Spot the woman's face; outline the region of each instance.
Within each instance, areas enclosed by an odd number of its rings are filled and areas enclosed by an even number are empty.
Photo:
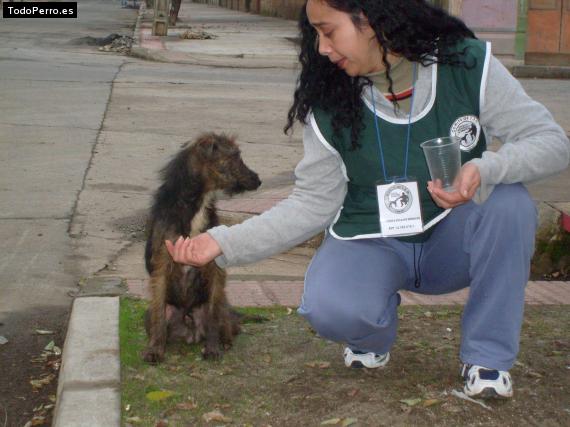
[[[345,71],[350,76],[360,76],[379,71],[385,68],[382,62],[380,46],[373,30],[364,16],[362,16],[362,26],[356,27],[349,14],[332,8],[323,0],[308,0],[306,10],[310,22],[317,32],[318,36],[318,50],[321,55],[327,56],[329,60]]]

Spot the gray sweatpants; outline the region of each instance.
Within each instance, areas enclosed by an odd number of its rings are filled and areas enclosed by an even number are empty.
[[[519,337],[523,318],[525,289],[528,279],[537,222],[536,208],[526,189],[521,184],[497,185],[485,203],[480,205],[470,202],[456,208],[438,224],[429,240],[422,244],[405,243],[392,238],[354,240],[342,241],[328,235],[314,257],[307,271],[304,293],[299,311],[323,338],[345,343],[354,350],[381,354],[389,351],[396,339],[398,319],[399,289],[433,295],[447,293],[469,287],[469,297],[463,313],[460,357],[463,362],[501,370],[510,370],[519,351]]]

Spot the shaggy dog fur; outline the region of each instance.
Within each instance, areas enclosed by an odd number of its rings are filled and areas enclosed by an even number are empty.
[[[173,261],[164,244],[165,240],[175,241],[180,236],[195,236],[219,224],[215,206],[215,192],[220,190],[230,195],[257,189],[261,183],[257,174],[244,164],[234,138],[218,134],[210,133],[199,136],[193,143],[187,143],[162,171],[162,184],[156,193],[150,215],[149,226],[150,231],[145,252],[146,267],[150,276],[151,302],[145,321],[149,342],[143,354],[144,360],[150,363],[157,363],[163,360],[167,340],[179,339],[194,343],[205,339],[204,358],[219,358],[225,349],[230,347],[234,337],[239,331],[239,320],[228,304],[225,292],[226,273],[213,262],[201,267],[184,266]]]

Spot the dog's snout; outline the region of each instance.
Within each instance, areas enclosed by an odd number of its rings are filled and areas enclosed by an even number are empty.
[[[252,170],[244,164],[242,164],[242,170],[241,177],[243,178],[242,185],[246,190],[250,191],[255,190],[261,185],[261,181],[257,173]]]
[[[262,183],[257,173],[251,171],[251,176],[249,182],[247,186],[247,190],[255,190],[260,187],[261,183]]]

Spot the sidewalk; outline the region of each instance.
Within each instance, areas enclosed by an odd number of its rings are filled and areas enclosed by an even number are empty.
[[[242,68],[295,68],[297,63],[297,54],[294,41],[298,34],[296,22],[287,20],[239,12],[215,6],[184,2],[181,7],[177,26],[168,28],[168,36],[162,37],[152,36],[153,10],[146,9],[144,2],[141,6],[139,17],[139,25],[135,32],[131,55],[139,58],[161,62],[171,62],[187,64]],[[206,40],[181,38],[188,30],[196,34],[204,32],[215,38]]]
[[[162,37],[152,36],[152,24],[154,11],[146,8],[145,2],[141,4],[140,14],[131,55],[143,59],[161,62],[246,68],[295,68],[297,64],[297,53],[295,41],[298,37],[297,25],[296,21],[241,12],[221,7],[195,3],[183,2],[176,26],[168,28],[168,36]],[[526,65],[512,58],[500,58],[513,75],[518,78],[570,79],[570,67]],[[189,30],[196,32],[203,31],[214,36],[212,40],[190,40],[179,37]]]

